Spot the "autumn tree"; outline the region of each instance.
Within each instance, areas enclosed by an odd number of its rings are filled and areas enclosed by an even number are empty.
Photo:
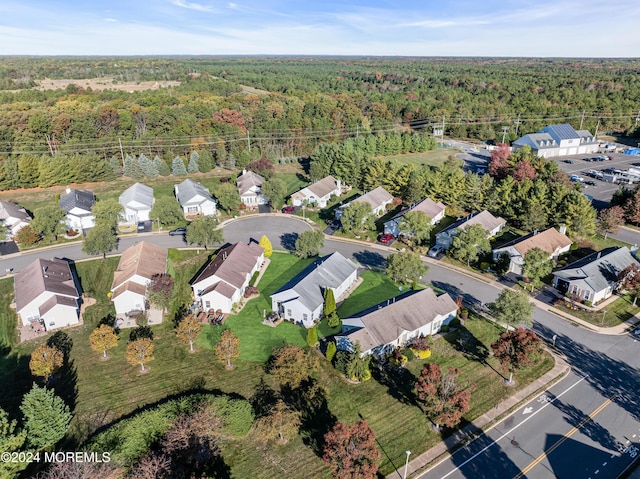
[[[377,476],[378,466],[381,454],[376,444],[376,433],[371,429],[366,421],[362,419],[350,427],[338,421],[324,437],[323,460],[332,469],[334,477],[338,479],[373,479]]]
[[[457,368],[449,367],[448,372],[443,374],[438,363],[428,363],[423,366],[419,377],[415,384],[418,398],[421,402],[428,417],[438,426],[442,425],[451,428],[456,426],[461,420],[463,414],[469,411],[470,397],[474,387],[464,388],[456,382],[460,372]]]
[[[106,254],[117,248],[118,238],[111,226],[106,224],[98,224],[90,229],[84,238],[82,246],[82,251],[89,255],[102,255],[104,260],[106,258]]]
[[[240,338],[237,337],[231,329],[227,329],[223,331],[220,340],[214,349],[215,353],[220,361],[225,363],[225,368],[228,370],[233,369],[232,361],[241,355],[239,347],[240,343]]]
[[[475,224],[469,226],[456,234],[453,238],[450,252],[452,256],[460,261],[465,261],[468,267],[472,261],[476,261],[479,257],[479,255],[487,252],[491,250],[491,245],[488,237],[488,233],[480,224]]]
[[[427,272],[428,268],[422,261],[418,253],[408,251],[391,254],[387,259],[387,265],[386,272],[391,277],[394,282],[403,284],[412,283],[417,283],[420,279]]]
[[[491,153],[491,157],[487,172],[493,177],[499,179],[503,179],[508,175],[509,169],[509,165],[508,161],[510,154],[509,146],[501,142]]]
[[[509,289],[503,289],[494,303],[488,304],[488,307],[492,315],[497,322],[502,324],[513,325],[523,324],[527,325],[531,324],[533,305],[529,300],[526,293]]]
[[[193,343],[199,335],[201,329],[201,325],[198,321],[195,316],[190,314],[181,320],[176,329],[176,334],[181,343],[189,344],[190,352],[194,351],[193,347]]]
[[[640,296],[640,266],[635,262],[626,267],[618,274],[617,279],[618,283],[622,289],[626,290],[634,294],[634,298],[633,307],[635,307],[637,302],[638,296]]]
[[[169,274],[163,273],[157,273],[151,276],[151,280],[147,287],[146,294],[147,299],[152,305],[162,309],[165,313],[170,306],[174,283],[174,279]]]
[[[275,443],[279,445],[284,445],[297,434],[301,423],[301,412],[295,410],[288,406],[282,399],[278,399],[276,403],[270,408],[268,414],[260,418],[256,421],[255,428],[259,439],[266,443]]]
[[[40,235],[36,233],[30,225],[26,225],[21,228],[14,236],[14,240],[19,244],[24,246],[28,246],[32,245],[36,243],[40,240]]]
[[[295,242],[295,254],[302,258],[307,258],[319,255],[320,250],[324,245],[324,234],[318,230],[308,230],[299,235]]]
[[[624,209],[621,206],[617,205],[601,210],[598,214],[597,220],[598,230],[603,234],[605,239],[606,239],[609,234],[615,234],[619,231],[620,227],[624,225],[625,215]]]
[[[264,250],[264,256],[265,258],[269,258],[273,253],[273,248],[271,243],[269,239],[266,235],[264,235],[260,238],[259,245],[259,246],[263,248]]]
[[[252,171],[260,175],[266,179],[272,178],[275,168],[271,160],[263,157],[259,159],[248,164],[246,168],[247,170]]]
[[[156,358],[153,357],[154,347],[153,340],[149,338],[141,338],[128,343],[125,354],[126,359],[132,366],[141,365],[141,372],[146,372],[145,364]]]
[[[529,160],[523,160],[517,164],[513,171],[512,175],[516,182],[521,182],[525,179],[535,180],[537,175],[535,169],[531,164]]]
[[[27,441],[29,446],[37,450],[53,446],[62,439],[68,430],[72,417],[68,407],[60,397],[45,387],[40,387],[34,383],[32,389],[23,397],[20,408],[24,418],[23,422],[27,435]]]
[[[541,351],[541,342],[537,335],[531,330],[520,327],[514,330],[503,332],[500,336],[498,340],[491,344],[493,355],[498,359],[504,370],[509,372],[509,384],[513,384],[513,374],[524,367],[528,366],[534,357]]]
[[[275,377],[282,385],[286,385],[293,389],[297,388],[309,375],[311,371],[317,369],[318,364],[317,357],[308,353],[303,349],[297,346],[292,345],[288,345],[275,350],[271,358],[268,368],[269,373]]]
[[[222,229],[217,229],[218,225],[217,217],[200,215],[194,218],[187,227],[187,230],[185,238],[188,243],[201,245],[207,250],[209,246],[222,243],[224,238]]]
[[[32,352],[29,364],[30,372],[35,376],[43,377],[46,384],[51,376],[63,365],[64,360],[64,356],[63,352],[56,348],[43,343]]]
[[[90,334],[89,340],[91,348],[95,351],[103,354],[103,358],[107,359],[107,351],[117,346],[118,337],[114,330],[114,328],[106,324],[102,324]]]
[[[522,272],[523,276],[529,279],[533,287],[537,287],[541,284],[541,279],[551,274],[554,266],[554,261],[546,251],[536,247],[531,249],[524,254],[524,264],[522,268]]]
[[[400,234],[415,242],[416,245],[422,245],[429,239],[433,226],[431,220],[425,212],[421,211],[409,211],[404,216],[399,225]]]

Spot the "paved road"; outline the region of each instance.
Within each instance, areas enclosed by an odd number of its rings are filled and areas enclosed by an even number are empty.
[[[535,309],[533,329],[541,336],[549,340],[556,335],[556,345],[575,371],[545,394],[550,401],[537,398],[525,407],[532,408],[527,414],[524,407],[485,436],[478,439],[433,470],[420,477],[427,479],[445,477],[469,478],[484,477],[521,477],[538,478],[555,477],[614,478],[619,470],[631,461],[631,454],[618,451],[619,443],[640,443],[640,407],[637,397],[640,386],[640,344],[631,337],[600,335],[575,326],[541,309]],[[292,218],[271,216],[257,216],[233,222],[225,226],[225,239],[231,242],[258,239],[265,233],[275,246],[290,248],[297,234],[309,228],[307,224]],[[461,295],[469,302],[492,302],[499,293],[498,288],[461,273],[447,269],[436,262],[430,262],[430,267],[424,279],[456,297]],[[389,249],[328,239],[322,253],[337,251],[370,267],[383,267]],[[77,259],[84,257],[78,244],[45,251],[35,251],[0,260],[0,271],[9,266],[19,269],[37,257],[64,256]],[[121,239],[120,250],[142,239],[167,247],[185,245],[182,238],[159,234]]]
[[[640,231],[630,228],[624,227],[619,230],[619,232],[610,236],[614,238],[629,244],[633,246],[633,245],[640,246]]]

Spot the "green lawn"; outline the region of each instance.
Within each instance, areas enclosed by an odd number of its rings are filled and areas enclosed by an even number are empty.
[[[626,321],[636,314],[640,312],[640,300],[637,306],[633,306],[634,294],[625,294],[599,311],[588,311],[578,307],[575,311],[565,307],[569,300],[560,302],[555,306],[560,310],[597,326],[610,327],[616,326]]]
[[[8,307],[14,298],[14,285],[13,278],[0,279],[0,347],[12,347],[16,346],[19,339],[17,333],[17,316],[14,309]]]
[[[339,317],[345,318],[393,297],[397,296],[402,293],[397,284],[393,282],[389,276],[371,271],[365,271],[362,275],[363,282],[358,287],[339,307],[337,311]],[[402,288],[406,291],[406,287]]]
[[[436,148],[436,149],[422,153],[411,153],[392,156],[378,157],[375,159],[381,159],[385,161],[390,161],[402,164],[410,164],[418,166],[424,165],[431,166],[438,166],[442,164],[450,157],[460,153],[460,149],[450,148]]]

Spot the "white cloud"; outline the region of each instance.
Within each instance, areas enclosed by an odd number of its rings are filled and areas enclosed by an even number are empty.
[[[215,8],[209,5],[204,5],[199,3],[193,2],[189,2],[185,0],[171,0],[171,3],[176,6],[184,8],[201,12],[212,13],[216,12]]]
[[[112,22],[116,23],[119,21],[115,19],[110,17],[108,17],[103,20],[107,22]]]

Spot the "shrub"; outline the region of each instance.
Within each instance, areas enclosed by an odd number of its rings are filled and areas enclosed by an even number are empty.
[[[223,420],[225,427],[225,431],[234,438],[240,438],[246,436],[254,422],[255,417],[253,409],[251,405],[248,401],[241,399],[234,399],[224,396],[220,396],[213,399],[212,406],[218,410],[220,416]]]
[[[450,328],[449,327],[448,325],[444,325],[442,326],[441,326],[440,330],[443,334],[444,333],[448,332]]]
[[[252,296],[256,296],[260,294],[258,288],[257,288],[253,286],[247,286],[246,290],[245,288],[244,298],[248,298]]]
[[[592,301],[586,300],[585,299],[584,303],[587,307],[591,307],[593,305]]]
[[[490,266],[488,262],[481,262],[480,264],[480,268],[483,272],[484,271],[488,270]]]
[[[449,326],[452,327],[459,327],[460,325],[460,321],[458,318],[454,318],[449,322]],[[463,314],[464,312],[464,311],[460,313]],[[467,310],[467,314],[468,316],[468,312]]]
[[[326,359],[330,362],[332,361],[336,354],[337,348],[335,343],[333,342],[329,342],[327,346],[326,353]]]
[[[426,359],[430,358],[432,354],[430,350],[416,350],[412,349],[411,351],[417,358],[422,359]]]
[[[419,350],[417,351],[424,350],[422,351],[431,349],[430,348],[430,340],[429,336],[420,336],[422,337],[417,337],[412,339],[411,342],[411,348],[414,350]]]

